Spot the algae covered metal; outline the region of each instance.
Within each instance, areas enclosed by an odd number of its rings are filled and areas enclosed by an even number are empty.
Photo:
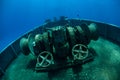
[[[68,24],[64,25],[61,26],[61,25],[54,26],[49,28],[45,28],[44,32],[42,33],[33,34],[29,34],[27,38],[22,38],[20,41],[20,47],[23,52],[24,55],[29,55],[29,53],[36,57],[36,61],[35,70],[38,71],[50,71],[54,70],[67,68],[72,67],[77,65],[81,65],[92,60],[94,58],[93,54],[89,49],[87,45],[89,44],[91,40],[97,40],[99,36],[97,30],[97,25],[94,23],[86,24],[88,23],[80,23],[80,25],[72,26]],[[64,20],[64,18],[61,19]]]

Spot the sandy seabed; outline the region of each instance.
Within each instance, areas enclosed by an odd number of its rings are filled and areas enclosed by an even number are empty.
[[[96,54],[96,55],[93,61],[87,63],[81,66],[73,67],[75,68],[70,68],[62,70],[59,70],[51,72],[40,72],[38,73],[33,70],[33,69],[35,66],[35,59],[32,55],[26,56],[25,56],[22,54],[21,54],[14,60],[6,71],[5,75],[3,76],[2,80],[120,80],[119,75],[120,77],[120,67],[119,69],[120,63],[120,47],[117,45],[109,41],[102,38],[100,38],[96,41],[91,41],[88,47],[94,50]]]

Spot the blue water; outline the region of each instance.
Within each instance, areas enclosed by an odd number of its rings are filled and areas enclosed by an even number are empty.
[[[15,40],[26,32],[44,23],[45,19],[52,19],[53,17],[66,16],[69,18],[77,18],[94,20],[109,23],[114,24],[120,26],[120,1],[118,0],[0,0],[0,38],[0,52],[10,43]]]

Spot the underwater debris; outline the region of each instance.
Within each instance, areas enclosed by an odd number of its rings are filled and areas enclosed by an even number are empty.
[[[36,34],[31,34],[27,37],[29,38],[22,38],[20,41],[20,47],[23,52],[24,55],[28,55],[30,53],[34,56],[36,56],[37,61],[35,69],[37,71],[47,71],[59,69],[71,67],[76,65],[80,65],[85,63],[94,58],[93,57],[92,53],[89,50],[87,46],[90,42],[90,40],[97,40],[98,38],[97,28],[95,23],[92,23],[88,25],[85,23],[83,23],[79,26],[73,26],[75,27],[69,26],[55,26],[49,29],[48,29],[41,34],[40,33]],[[63,16],[59,19],[61,20],[65,20],[66,17]]]

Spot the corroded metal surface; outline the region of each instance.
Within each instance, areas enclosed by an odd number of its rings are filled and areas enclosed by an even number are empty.
[[[119,53],[120,53],[119,49],[120,37],[119,38],[120,29],[117,27],[113,25],[103,23],[99,22],[91,21],[87,20],[71,19],[63,19],[58,21],[52,22],[48,22],[41,26],[29,32],[17,40],[12,44],[7,47],[6,49],[1,52],[0,56],[1,58],[0,62],[1,64],[1,60],[3,64],[0,65],[1,69],[2,72],[6,74],[5,75],[3,79],[8,80],[18,80],[21,78],[24,80],[24,78],[29,79],[27,80],[31,79],[38,80],[38,79],[45,80],[63,80],[61,79],[70,80],[119,80],[119,76],[120,72],[119,68],[120,62]],[[32,55],[27,56],[23,56],[21,53],[18,57],[10,66],[7,70],[8,71],[4,72],[7,67],[16,57],[20,52],[21,51],[20,49],[19,42],[22,37],[24,37],[28,38],[28,35],[32,33],[33,34],[43,33],[48,28],[54,27],[57,26],[68,26],[68,25],[73,27],[82,25],[80,24],[83,23],[87,23],[87,25],[92,26],[89,24],[94,23],[99,27],[97,27],[98,29],[97,31],[99,32],[100,36],[106,38],[106,40],[102,39],[98,39],[96,42],[92,41],[88,46],[90,51],[92,51],[92,53],[95,53],[95,57],[94,60],[81,66],[77,66],[72,68],[68,68],[64,70],[60,70],[46,73],[38,73],[34,72],[34,67],[36,66],[31,66],[31,64],[35,65],[36,63],[36,58],[30,57]],[[91,33],[94,32],[95,29],[94,28],[91,32]],[[116,46],[115,44],[111,43],[113,42],[117,44]],[[74,41],[74,39],[73,40],[72,37],[70,39]],[[69,35],[73,35],[75,34],[71,34]],[[73,41],[73,43],[71,42],[73,45],[74,43]],[[72,32],[71,30],[68,31]],[[91,38],[93,37],[88,36]],[[85,29],[84,29],[85,31],[87,30]],[[107,41],[108,39],[110,41]],[[16,78],[14,77],[15,75],[16,77]],[[90,29],[89,26],[88,28]],[[97,38],[92,38],[95,39]],[[35,63],[34,61],[35,58]],[[11,74],[8,73],[10,72]],[[21,77],[24,76],[26,77]],[[95,36],[94,34],[93,36]],[[18,75],[19,73],[19,77]],[[7,56],[8,55],[10,56]],[[16,71],[17,70],[19,71]],[[27,77],[28,76],[30,77]],[[31,77],[32,76],[34,77]]]

